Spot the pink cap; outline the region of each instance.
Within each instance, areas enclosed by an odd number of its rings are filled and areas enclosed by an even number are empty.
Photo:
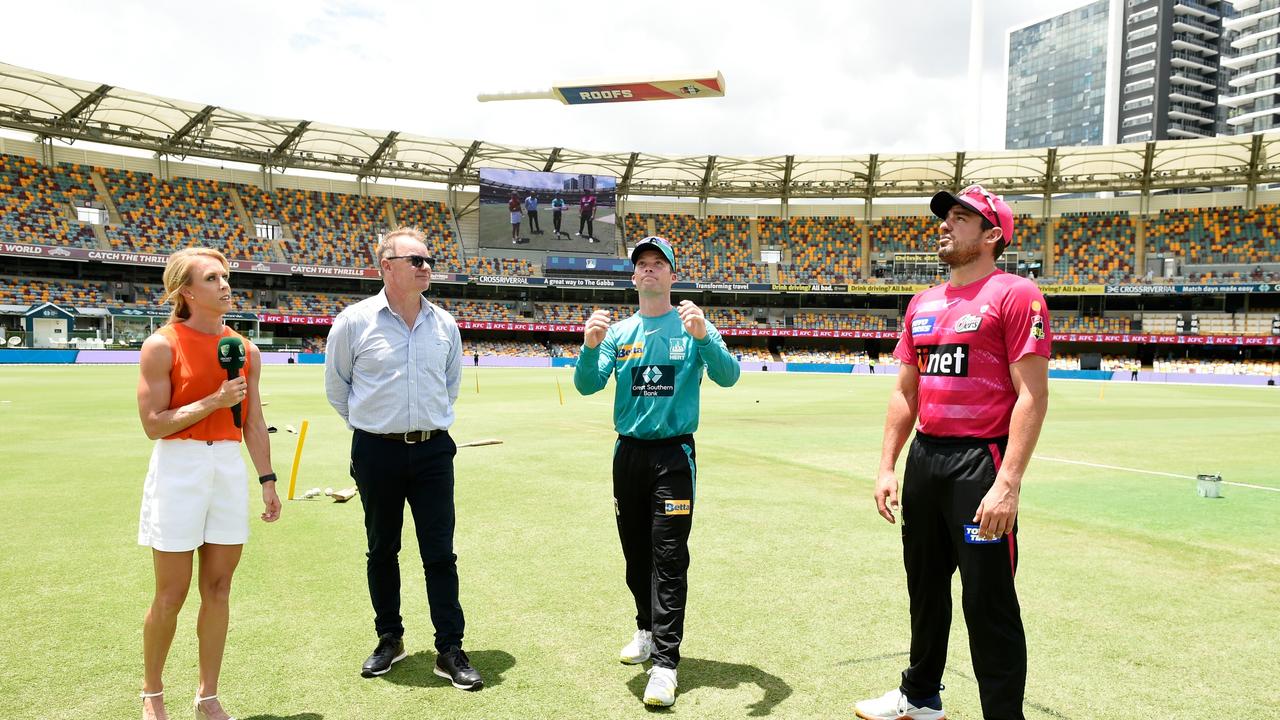
[[[995,227],[999,227],[1002,231],[1003,240],[1006,246],[1013,243],[1013,214],[1011,209],[1002,198],[991,193],[978,185],[971,185],[957,194],[945,191],[935,194],[930,203],[930,208],[937,217],[945,220],[950,209],[958,204],[982,216]]]

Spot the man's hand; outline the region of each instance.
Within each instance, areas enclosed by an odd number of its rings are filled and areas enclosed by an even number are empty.
[[[611,322],[611,311],[603,309],[596,309],[588,319],[584,327],[584,343],[586,347],[594,349],[599,346],[604,339]]]
[[[894,512],[899,507],[898,484],[896,476],[892,470],[887,472],[881,472],[877,480],[874,496],[879,514],[892,524],[896,522]]]
[[[979,524],[979,538],[985,540],[996,540],[1013,531],[1018,509],[1020,480],[1009,478],[1003,470],[997,474],[995,483],[982,499],[974,516],[972,522]]]
[[[678,314],[683,325],[687,332],[699,341],[705,339],[707,334],[705,317],[702,310],[689,300],[682,300],[677,307]]]

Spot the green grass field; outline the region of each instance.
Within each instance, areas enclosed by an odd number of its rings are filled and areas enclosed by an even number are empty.
[[[480,693],[457,692],[432,675],[431,631],[411,529],[402,556],[408,658],[381,679],[363,680],[357,670],[375,643],[365,579],[360,505],[295,500],[273,526],[256,520],[236,582],[221,699],[241,719],[644,717],[642,672],[614,659],[633,628],[609,493],[610,393],[578,397],[567,370],[480,370],[466,370],[454,433],[459,442],[496,436],[504,445],[461,449],[457,461],[458,556],[469,653],[488,683]],[[731,390],[705,383],[688,615],[679,700],[670,714],[698,718],[851,718],[853,702],[895,687],[908,649],[907,609],[898,531],[877,516],[870,498],[890,377],[748,374]],[[1275,717],[1280,707],[1280,492],[1228,486],[1221,500],[1198,499],[1191,480],[1038,460],[1032,463],[1022,494],[1019,586],[1030,651],[1028,718]],[[152,591],[149,551],[135,544],[141,487],[150,447],[135,416],[136,367],[1,367],[0,397],[4,466],[0,575],[0,718],[133,718],[139,711],[141,621]],[[1279,488],[1280,394],[1273,389],[1113,384],[1056,381],[1038,456],[1181,474],[1221,472],[1227,480]],[[263,384],[277,473],[286,478],[297,438],[283,429],[310,420],[298,489],[347,486],[348,433],[324,400],[318,366],[266,367]],[[182,617],[166,674],[170,713],[184,718],[195,686],[194,589]],[[957,600],[944,702],[951,718],[980,718],[959,604]]]

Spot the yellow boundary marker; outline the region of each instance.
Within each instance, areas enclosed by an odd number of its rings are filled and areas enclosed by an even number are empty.
[[[295,451],[290,478],[287,500],[293,500],[301,455],[307,432],[308,426],[308,420],[303,420],[300,427],[298,440]]]

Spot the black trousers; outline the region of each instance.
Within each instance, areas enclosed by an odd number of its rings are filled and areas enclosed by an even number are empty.
[[[405,502],[412,512],[424,573],[431,618],[435,631],[435,647],[439,652],[462,643],[465,619],[459,602],[458,577],[452,542],[455,524],[453,459],[458,448],[448,433],[439,434],[426,441],[412,444],[382,438],[357,430],[353,434],[351,452],[351,474],[357,485],[363,508],[368,545],[367,574],[370,597],[375,616],[375,630],[379,636],[389,633],[402,637],[404,630],[400,609],[400,569],[398,564]]]
[[[584,226],[586,229],[586,235],[590,237],[594,237],[593,226],[593,213],[587,214],[580,214],[579,221],[580,219],[578,235],[583,233]]]
[[[936,438],[917,433],[908,453],[901,497],[903,554],[910,600],[911,634],[910,665],[902,674],[901,691],[910,698],[929,698],[940,691],[952,615],[951,578],[958,566],[962,582],[962,605],[969,636],[970,653],[986,720],[1021,720],[1027,666],[1026,643],[1014,581],[1018,558],[1016,530],[997,541],[977,542],[972,519],[981,500],[993,484],[1008,438]]]
[[[537,210],[530,210],[528,213],[528,220],[531,232],[540,232],[540,226]]]
[[[558,235],[561,231],[562,217],[562,211],[553,211],[553,220],[554,230]]]
[[[613,465],[613,488],[617,526],[626,565],[626,581],[635,601],[637,628],[653,632],[654,650],[652,657],[655,666],[673,668],[679,664],[687,595],[688,541],[691,529],[696,483],[696,456],[692,434],[659,440],[642,440],[621,436],[616,444]]]

